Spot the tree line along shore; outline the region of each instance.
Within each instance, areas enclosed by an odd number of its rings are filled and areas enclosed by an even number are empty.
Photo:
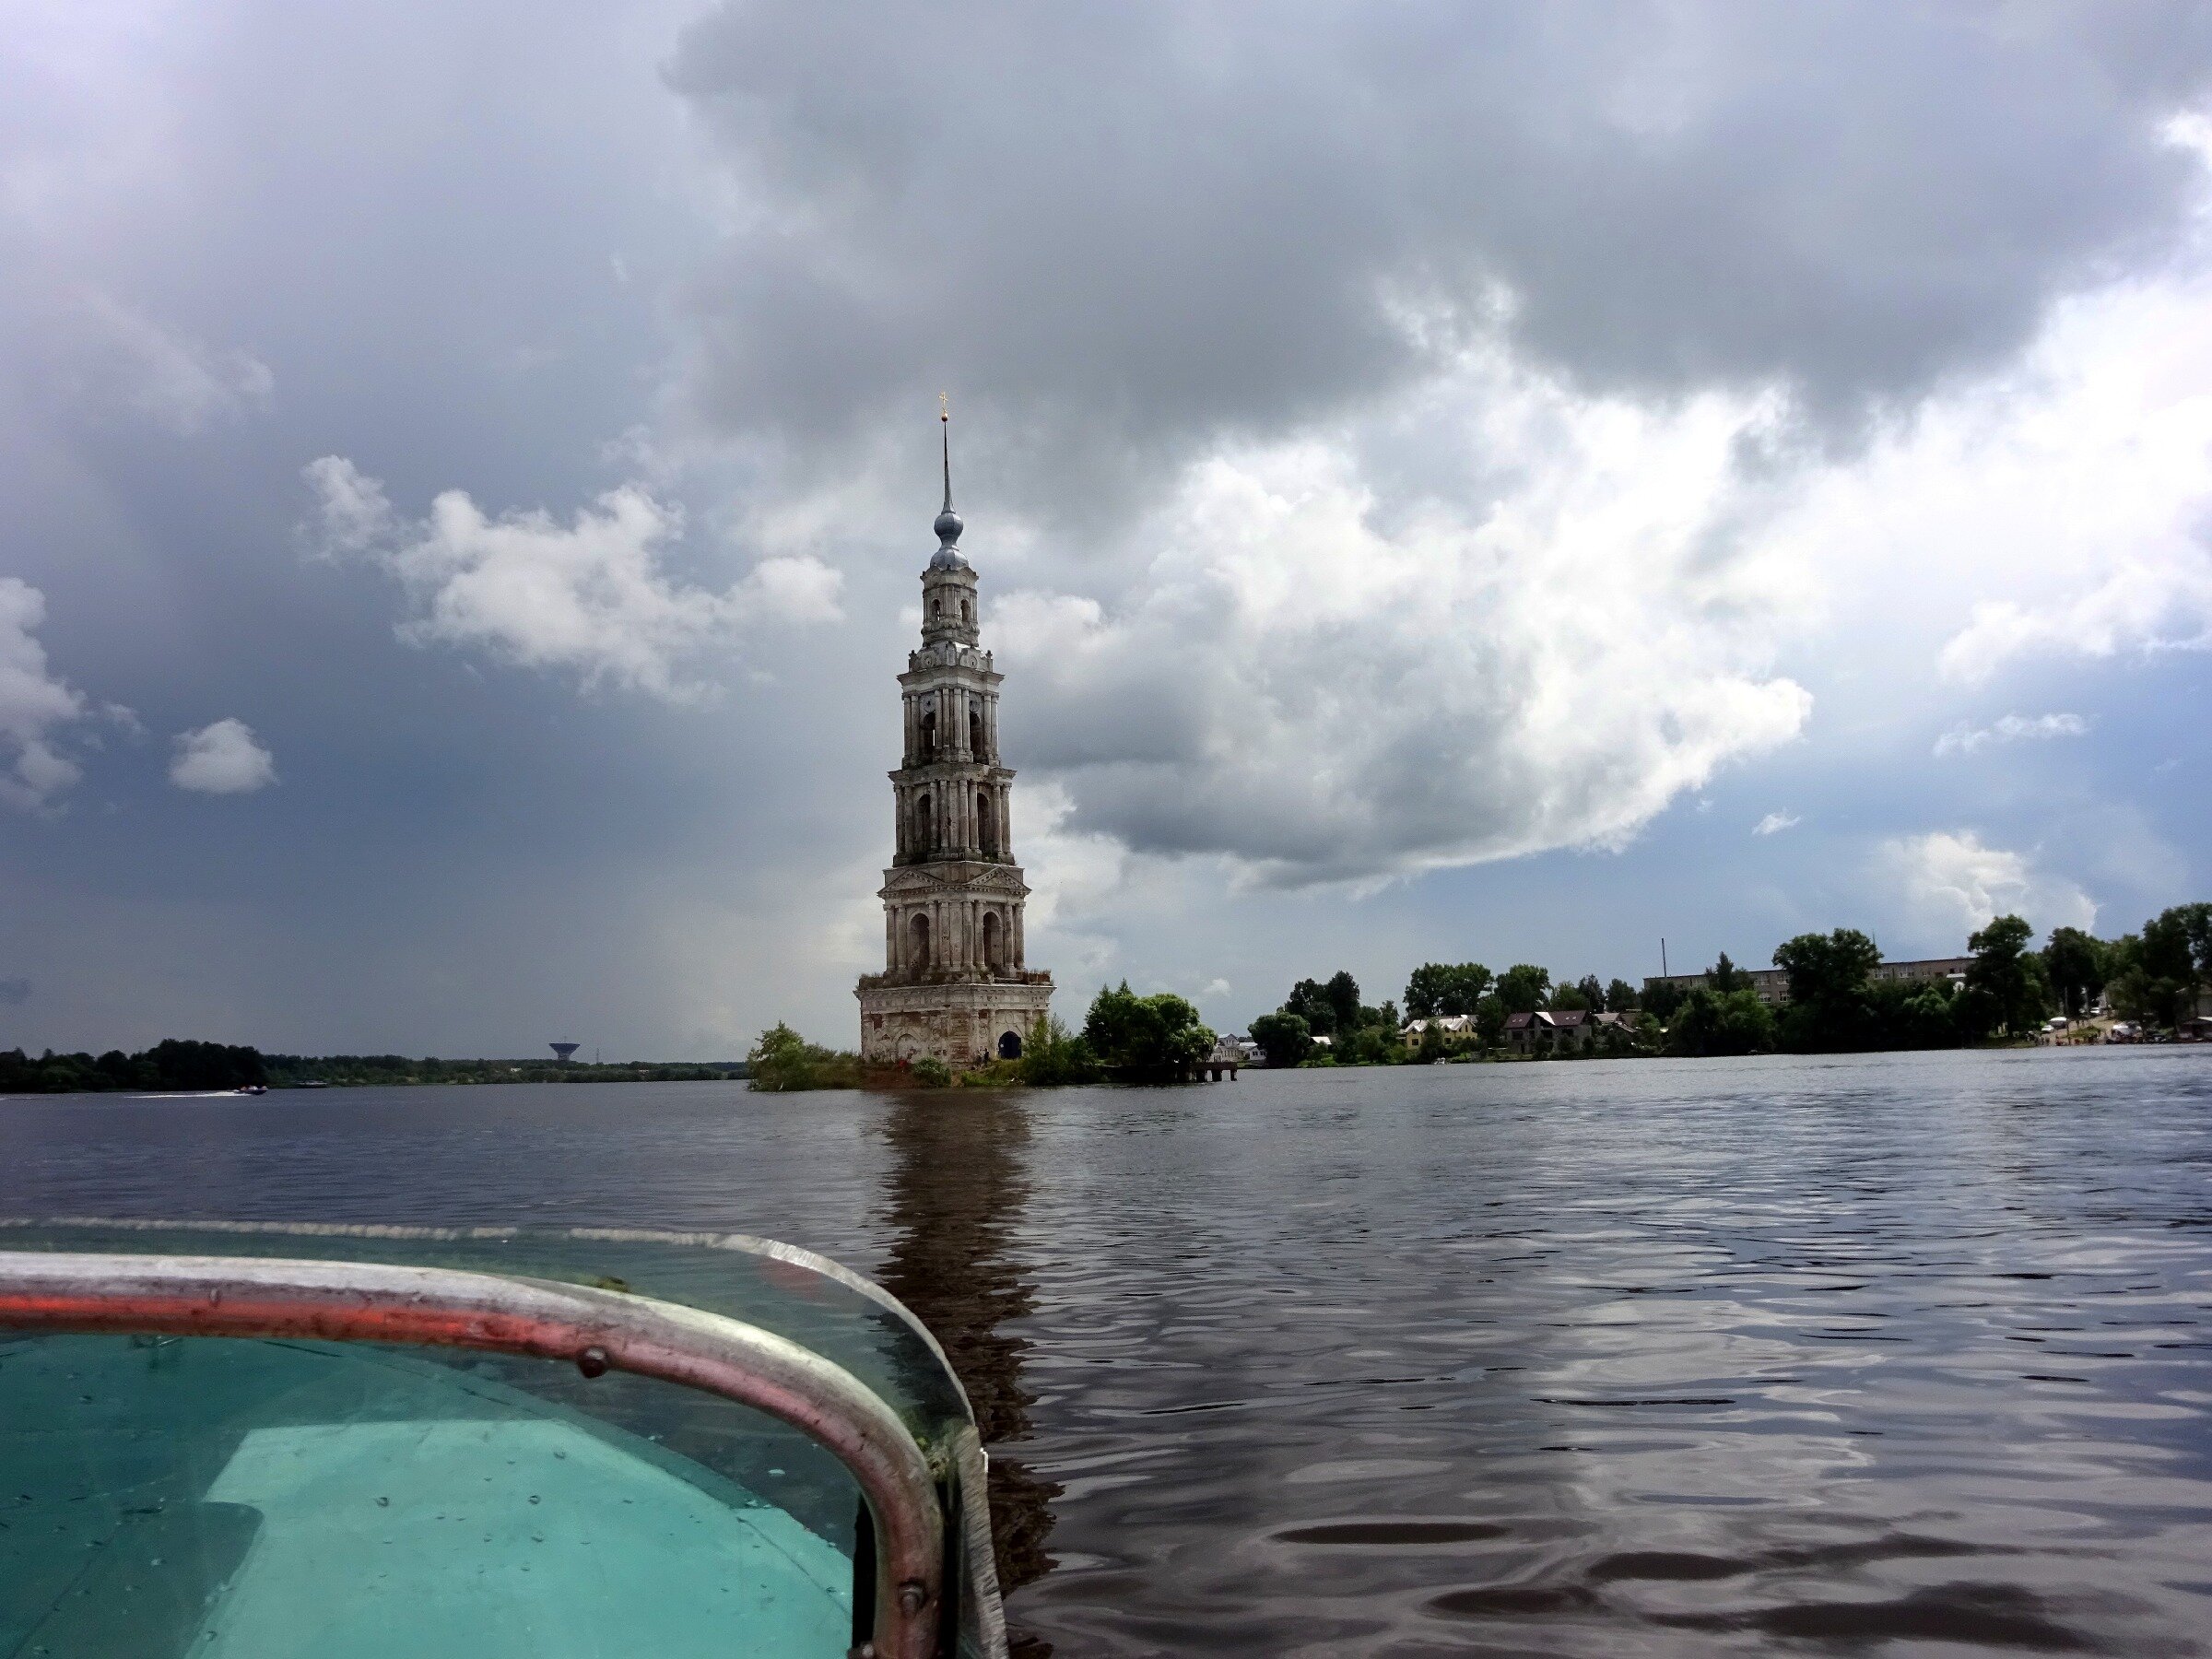
[[[2186,1030],[2212,977],[2212,903],[2170,907],[2136,932],[2109,941],[2064,926],[2033,949],[2034,929],[2020,916],[1999,916],[1969,937],[1970,959],[1958,981],[1880,979],[1878,947],[1859,929],[1800,935],[1776,947],[1772,963],[1786,975],[1788,996],[1778,1005],[1761,996],[1724,952],[1695,986],[1654,980],[1640,990],[1621,979],[1555,981],[1547,968],[1518,963],[1497,974],[1480,963],[1425,963],[1412,971],[1400,1003],[1368,1006],[1352,973],[1298,981],[1277,1007],[1251,1020],[1247,1043],[1269,1067],[1394,1065],[1493,1060],[1841,1053],[1953,1048],[2033,1041],[2053,1013],[2081,1018],[2100,1006],[2150,1031]],[[1220,1041],[1188,1001],[1171,993],[1141,997],[1124,984],[1100,990],[1077,1032],[1053,1019],[1039,1026],[1022,1057],[957,1069],[931,1057],[896,1067],[868,1065],[855,1053],[814,1045],[782,1023],[765,1032],[749,1055],[755,1089],[1041,1086],[1104,1081],[1159,1083],[1188,1079]],[[1609,1015],[1590,1041],[1567,1047],[1524,1018],[1525,1042],[1508,1043],[1516,1018],[1565,1012]]]
[[[138,1053],[26,1054],[21,1049],[0,1051],[0,1094],[113,1092],[142,1093],[202,1093],[255,1089],[627,1081],[691,1081],[741,1078],[747,1072],[743,1063],[707,1065],[677,1063],[594,1064],[530,1059],[446,1059],[385,1055],[307,1056],[263,1053],[252,1046],[170,1040]]]
[[[1617,978],[1603,985],[1594,976],[1556,983],[1546,969],[1519,963],[1496,975],[1480,963],[1425,963],[1407,980],[1403,1019],[1395,1003],[1366,1007],[1351,974],[1299,982],[1278,1008],[1252,1021],[1250,1037],[1273,1065],[1359,1065],[1505,1057],[1516,1016],[1583,1012],[1612,1016],[1570,1050],[1524,1019],[1523,1052],[1530,1058],[1661,1054],[1704,1056],[1781,1052],[1812,1053],[1948,1048],[2035,1040],[2054,1014],[2079,1020],[2101,1008],[2147,1032],[2173,1034],[2202,1025],[2199,1006],[2212,982],[2212,903],[2170,907],[2134,933],[2105,941],[2075,927],[2057,927],[2039,949],[2030,923],[2016,915],[1998,916],[1968,939],[1969,959],[1958,980],[1879,978],[1880,952],[1869,935],[1852,928],[1796,935],[1777,947],[1771,959],[1786,979],[1787,996],[1778,1003],[1761,996],[1724,952],[1694,986],[1661,979],[1638,989]]]

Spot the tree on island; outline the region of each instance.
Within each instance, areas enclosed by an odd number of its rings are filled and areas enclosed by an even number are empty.
[[[764,1032],[747,1055],[750,1088],[759,1091],[783,1091],[857,1087],[864,1078],[857,1055],[830,1050],[809,1042],[787,1024],[780,1022]]]
[[[1159,1084],[1184,1080],[1213,1051],[1217,1039],[1187,1000],[1170,993],[1141,996],[1132,992],[1125,981],[1115,990],[1101,989],[1087,1017],[1083,1038],[1100,1064],[1119,1080]]]
[[[1102,1077],[1102,1068],[1088,1040],[1081,1034],[1071,1034],[1056,1016],[1036,1021],[1019,1063],[1021,1080],[1034,1086],[1048,1087],[1096,1082]]]

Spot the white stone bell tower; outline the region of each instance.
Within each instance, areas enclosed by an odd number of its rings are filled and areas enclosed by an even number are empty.
[[[888,1064],[931,1055],[955,1065],[1019,1054],[1050,1006],[1052,976],[1026,968],[1023,915],[1028,888],[1011,849],[1011,770],[1000,764],[997,715],[1001,677],[979,644],[976,574],[957,546],[964,525],[952,509],[947,412],[940,411],[946,499],[934,526],[941,543],[923,574],[923,641],[901,676],[904,746],[901,768],[890,773],[895,803],[894,862],[879,892],[886,912],[886,970],[859,981],[863,1058]]]

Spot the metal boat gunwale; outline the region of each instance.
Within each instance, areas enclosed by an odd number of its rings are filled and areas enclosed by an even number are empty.
[[[935,1334],[883,1287],[830,1257],[800,1245],[743,1232],[603,1227],[547,1228],[510,1225],[437,1226],[419,1224],[383,1224],[79,1217],[0,1217],[0,1247],[5,1245],[6,1230],[65,1228],[154,1233],[204,1231],[236,1235],[439,1241],[529,1241],[544,1238],[714,1249],[790,1264],[830,1279],[894,1316],[926,1345],[966,1405],[966,1390]]]
[[[759,1410],[800,1430],[836,1456],[859,1484],[875,1525],[877,1574],[872,1641],[860,1650],[880,1659],[925,1659],[935,1651],[944,1597],[945,1524],[931,1465],[906,1426],[888,1404],[847,1371],[789,1339],[736,1319],[639,1295],[534,1278],[444,1268],[277,1258],[0,1251],[0,1327],[73,1333],[314,1339],[493,1351],[576,1363],[589,1375],[616,1369],[713,1393]]]

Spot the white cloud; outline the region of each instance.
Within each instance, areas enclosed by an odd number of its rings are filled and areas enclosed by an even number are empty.
[[[0,800],[25,809],[40,809],[78,781],[82,770],[53,747],[55,731],[85,717],[88,711],[84,696],[48,672],[45,651],[34,635],[46,618],[43,594],[17,578],[0,576],[0,759],[7,769],[0,773]]]
[[[55,347],[62,353],[62,371],[79,397],[100,405],[129,408],[182,436],[267,408],[273,401],[275,380],[267,366],[245,351],[216,349],[171,331],[103,292],[82,294]]]
[[[1838,475],[1809,501],[1825,560],[1857,564],[1869,602],[1877,606],[1909,585],[1918,613],[1946,619],[1936,666],[1947,679],[1976,684],[2018,659],[2042,654],[2112,659],[2212,646],[2212,219],[2206,220],[2194,258],[2174,274],[2121,284],[2060,305],[2034,347],[2013,371],[1935,402],[1862,466]]]
[[[1970,682],[1983,680],[2013,658],[2034,654],[2071,654],[2102,659],[2131,652],[2146,654],[2212,647],[2212,559],[2200,549],[2174,548],[2165,558],[2130,557],[2096,584],[2076,594],[2033,605],[2005,598],[1977,604],[1970,622],[1946,643],[1939,662],[1947,677]]]
[[[1760,499],[1736,470],[1737,448],[1775,418],[1771,399],[1703,396],[1665,411],[1582,398],[1489,351],[1474,351],[1444,382],[1349,435],[1218,453],[1190,467],[1173,499],[1137,533],[1157,553],[1118,602],[1062,593],[1016,592],[993,608],[990,635],[1018,673],[1021,700],[1044,703],[1042,735],[1024,751],[1065,783],[1078,824],[1147,853],[1218,854],[1270,882],[1354,881],[1571,845],[1618,846],[1676,797],[1729,764],[1796,737],[1812,700],[1771,663],[1799,614],[1806,587],[1757,555],[1724,545]],[[1413,449],[1483,492],[1470,512],[1440,489],[1385,493],[1374,480]]]
[[[168,774],[175,786],[194,792],[220,794],[253,793],[277,782],[273,756],[243,722],[229,717],[179,735],[174,741],[175,753]]]
[[[1802,821],[1801,817],[1778,811],[1767,814],[1754,826],[1752,833],[1757,836],[1769,836],[1794,827]]]
[[[1963,934],[1983,927],[1999,913],[2020,913],[2041,932],[2063,925],[2093,928],[2098,907],[2075,882],[2037,870],[2029,855],[1987,845],[1971,830],[1953,832],[1938,831],[1890,840],[1880,848],[1878,862],[1912,908],[1915,919],[1924,926]]]
[[[2006,713],[1988,728],[1974,728],[1962,724],[1939,735],[1932,751],[1938,757],[1958,753],[1970,754],[1990,745],[2083,735],[2089,730],[2088,722],[2077,714],[2062,712],[2035,717]]]
[[[809,556],[778,556],[759,561],[744,580],[719,593],[685,583],[664,569],[662,553],[683,535],[683,512],[632,484],[607,492],[564,525],[544,512],[512,512],[489,519],[465,492],[451,489],[435,498],[428,520],[406,522],[394,512],[382,485],[340,456],[325,456],[302,470],[318,499],[322,548],[328,553],[367,556],[398,577],[417,609],[400,631],[412,641],[483,647],[508,662],[575,672],[588,688],[608,682],[676,700],[699,695],[703,688],[685,675],[688,661],[747,623],[769,619],[816,621],[838,619],[841,574]]]

